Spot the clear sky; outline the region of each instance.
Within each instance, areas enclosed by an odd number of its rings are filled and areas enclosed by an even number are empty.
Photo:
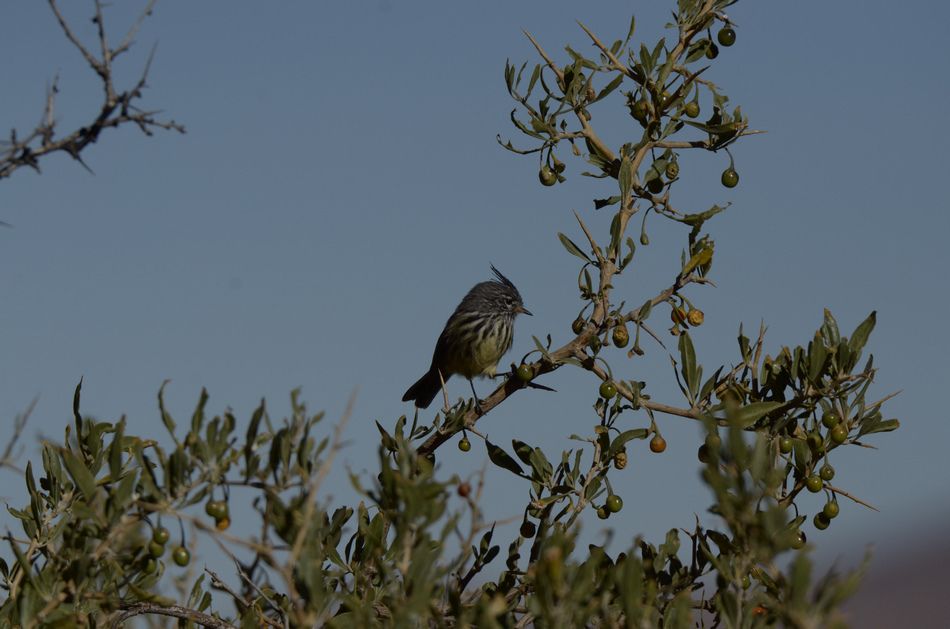
[[[84,376],[83,410],[106,420],[129,414],[129,432],[162,434],[155,398],[163,379],[171,412],[185,418],[205,385],[216,413],[230,405],[243,422],[263,396],[277,418],[289,408],[288,391],[300,385],[309,404],[337,418],[355,387],[359,396],[340,462],[357,472],[372,471],[378,436],[373,419],[387,426],[412,409],[399,397],[428,366],[435,337],[462,295],[496,265],[517,284],[534,318],[519,318],[511,361],[532,348],[531,334],[564,342],[580,304],[574,283],[578,261],[562,249],[555,232],[577,235],[572,208],[605,235],[608,215],[594,213],[589,199],[614,192],[607,184],[578,177],[583,164],[569,161],[565,186],[540,187],[535,158],[514,156],[496,145],[496,133],[516,139],[503,79],[504,60],[536,60],[521,30],[528,29],[562,62],[564,43],[590,50],[576,18],[610,41],[624,36],[632,9],[638,16],[637,40],[656,41],[672,2],[293,2],[162,1],[119,68],[132,80],[152,43],[159,43],[145,103],[186,125],[189,133],[144,137],[134,129],[105,134],[84,156],[95,176],[62,156],[43,162],[43,175],[21,170],[0,186],[0,258],[0,442],[8,434],[13,417],[39,395],[23,457],[32,456],[38,435],[62,439],[74,386]],[[849,448],[836,457],[837,483],[882,509],[879,514],[846,503],[831,529],[810,539],[834,556],[858,557],[869,542],[884,556],[902,549],[908,533],[925,540],[946,522],[950,483],[946,464],[950,335],[944,318],[950,306],[943,262],[950,219],[946,174],[950,8],[941,3],[823,2],[744,2],[731,8],[739,39],[707,73],[766,134],[745,140],[733,150],[742,183],[732,191],[718,185],[725,155],[684,157],[679,199],[685,204],[734,203],[709,226],[717,244],[712,288],[690,289],[689,297],[706,312],[706,324],[692,335],[706,372],[737,359],[735,337],[740,321],[749,331],[768,323],[767,350],[808,342],[828,306],[847,334],[874,308],[879,322],[868,346],[881,370],[872,397],[903,390],[884,415],[902,419],[901,431],[871,439],[881,450]],[[28,130],[39,119],[46,85],[57,72],[61,79],[57,114],[64,130],[87,119],[99,96],[93,74],[60,35],[45,2],[7,0],[2,7],[0,124]],[[609,521],[623,547],[639,532],[657,541],[668,527],[686,527],[710,504],[694,458],[700,429],[693,421],[660,417],[669,450],[658,457],[639,442],[615,484],[628,507]],[[541,380],[559,391],[519,393],[478,424],[494,442],[509,444],[514,437],[556,453],[573,446],[567,435],[591,432],[596,381],[587,373],[568,367]],[[638,304],[670,284],[685,234],[655,221],[651,240],[617,284],[617,295]],[[652,359],[613,362],[625,377],[646,380],[657,401],[680,402],[665,353],[649,343]],[[488,470],[489,515],[514,516],[530,488],[492,467]],[[479,443],[465,456],[451,444],[438,453],[444,473],[473,474],[488,461]],[[606,110],[623,106],[617,99],[592,110],[615,147],[631,137],[632,122]],[[326,488],[336,502],[352,499],[343,465]],[[119,32],[133,12],[117,5],[106,14]],[[18,481],[1,492],[14,505],[23,501]],[[603,525],[590,513],[585,534],[596,540]],[[452,380],[450,393],[465,396],[468,384]]]

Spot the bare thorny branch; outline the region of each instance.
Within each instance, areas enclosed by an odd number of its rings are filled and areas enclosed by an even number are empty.
[[[8,177],[19,168],[27,166],[39,172],[39,159],[57,152],[66,153],[89,171],[81,156],[82,151],[97,141],[103,131],[132,124],[138,127],[146,136],[151,136],[157,128],[185,133],[184,126],[172,120],[164,120],[157,117],[159,111],[141,109],[137,104],[143,96],[154,51],[149,53],[139,79],[128,89],[118,90],[114,82],[113,61],[122,54],[130,50],[135,36],[145,19],[150,16],[157,0],[149,0],[141,13],[116,47],[111,47],[108,41],[101,0],[94,0],[94,15],[92,19],[96,26],[98,53],[94,53],[76,34],[57,4],[57,0],[48,0],[49,5],[63,33],[99,78],[103,92],[103,101],[90,122],[64,135],[57,136],[55,106],[58,89],[58,76],[54,78],[48,90],[41,120],[32,131],[22,137],[15,129],[11,130],[9,140],[0,142],[0,179]]]

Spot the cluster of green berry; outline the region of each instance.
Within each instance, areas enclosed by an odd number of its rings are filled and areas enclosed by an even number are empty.
[[[831,464],[827,462],[827,452],[846,442],[849,436],[849,430],[847,425],[835,411],[828,411],[822,416],[821,424],[828,432],[824,436],[817,425],[806,433],[804,442],[785,433],[778,440],[778,449],[781,454],[793,459],[796,442],[802,447],[807,447],[813,456],[813,462],[810,469],[802,470],[805,488],[812,493],[820,493],[835,476],[835,471]],[[826,502],[821,511],[814,516],[813,523],[816,529],[825,530],[839,513],[839,506],[832,490],[831,498]],[[822,459],[826,460],[819,468],[816,463]]]
[[[220,531],[227,530],[230,526],[230,520],[227,500],[218,500],[210,499],[205,505],[205,513],[215,520],[215,528]]]
[[[157,562],[164,554],[166,549],[166,545],[170,538],[170,533],[167,528],[160,526],[153,528],[151,541],[143,549],[143,553],[141,569],[144,574],[152,574],[157,570],[158,566]],[[176,546],[172,551],[171,557],[175,564],[182,567],[187,566],[190,561],[190,552],[184,546],[184,540],[182,543]]]

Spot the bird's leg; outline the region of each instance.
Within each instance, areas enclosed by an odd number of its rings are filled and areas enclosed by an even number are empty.
[[[439,377],[444,400],[444,410],[446,413],[449,409],[449,403],[448,396],[446,388],[445,380],[442,373],[441,369],[436,369]]]
[[[481,401],[478,396],[474,388],[474,384],[472,379],[468,378],[473,395],[475,404],[475,411],[482,415]]]

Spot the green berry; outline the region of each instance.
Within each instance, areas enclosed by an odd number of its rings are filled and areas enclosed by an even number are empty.
[[[650,107],[649,102],[644,99],[636,101],[631,109],[631,113],[634,118],[640,122],[645,124],[649,116]]]
[[[596,512],[598,517],[603,520],[607,519],[609,517],[610,513],[605,507],[601,506],[601,507],[597,508]]]
[[[807,541],[807,537],[803,531],[799,530],[794,530],[792,533],[792,540],[791,547],[797,550],[804,547]]]
[[[684,112],[687,116],[691,118],[695,118],[699,116],[700,112],[700,108],[698,103],[694,101],[685,104]]]
[[[622,323],[615,326],[612,331],[612,340],[615,346],[619,348],[625,347],[629,341],[629,332],[627,329],[625,324]]]
[[[548,165],[543,165],[539,172],[539,179],[542,185],[549,187],[555,185],[557,182],[557,175]]]
[[[621,497],[615,494],[609,494],[606,500],[606,508],[612,513],[616,513],[620,511],[623,506],[623,502]]]
[[[222,500],[209,500],[205,506],[205,513],[216,520],[220,520],[228,516],[228,510],[227,503]]]
[[[813,523],[816,529],[821,530],[827,529],[830,524],[830,519],[826,517],[824,513],[820,512],[813,517]]]
[[[599,390],[600,396],[608,400],[613,398],[617,393],[617,389],[615,384],[612,381],[608,380],[601,383]]]
[[[153,530],[152,538],[153,542],[158,544],[163,545],[168,541],[170,537],[170,532],[165,527],[160,527]]]
[[[839,417],[836,413],[832,412],[828,412],[823,415],[822,419],[822,423],[825,427],[830,429],[837,425],[840,421]]]
[[[165,548],[164,544],[160,544],[154,541],[149,543],[148,547],[150,556],[154,558],[160,558],[164,554]]]
[[[839,423],[839,424],[833,427],[830,433],[831,440],[836,444],[840,445],[846,441],[848,437],[848,430],[844,424]]]
[[[190,553],[186,548],[179,546],[173,550],[172,555],[172,559],[177,565],[182,567],[187,566],[190,561]]]
[[[673,161],[668,163],[665,169],[665,173],[668,179],[677,179],[679,172],[679,166],[677,162]]]
[[[826,463],[821,468],[819,472],[820,476],[823,481],[830,481],[834,478],[835,474],[835,470],[831,465]]]
[[[460,451],[465,452],[470,451],[471,447],[471,443],[467,437],[463,437],[458,443],[458,447]]]
[[[792,451],[793,447],[793,442],[791,438],[786,436],[784,436],[779,439],[779,449],[782,454],[788,454]]]
[[[711,41],[705,53],[706,58],[710,59],[714,59],[719,55],[718,47],[713,43]]]
[[[806,486],[809,491],[813,493],[819,492],[823,487],[823,481],[821,477],[817,474],[813,474],[806,478]]]
[[[730,167],[724,171],[721,176],[721,181],[722,185],[728,188],[733,188],[737,186],[739,181],[739,176],[736,170]]]
[[[836,517],[839,513],[839,506],[837,502],[833,500],[826,503],[823,508],[822,512],[826,518],[830,520]]]
[[[518,379],[523,382],[527,382],[531,380],[533,376],[533,372],[529,365],[525,364],[520,364],[516,371],[516,374]]]
[[[717,39],[720,45],[727,47],[732,46],[736,40],[736,34],[733,28],[726,26],[719,31],[717,35]]]

